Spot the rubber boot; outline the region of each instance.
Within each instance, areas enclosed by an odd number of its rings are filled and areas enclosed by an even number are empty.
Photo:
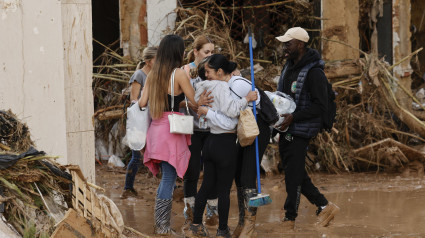
[[[185,235],[188,231],[190,227],[193,222],[194,213],[195,197],[186,197],[188,198],[184,198],[184,202],[185,206],[183,212],[183,216],[184,214],[185,221],[181,229]]]
[[[188,232],[186,234],[185,232],[185,237],[190,238],[207,237],[209,237],[209,235],[208,231],[203,224],[191,224]]]
[[[257,208],[255,207],[248,207],[248,203],[250,198],[256,196],[257,194],[257,190],[255,189],[244,189],[243,192],[244,192],[245,206],[245,213],[244,222],[241,233],[240,233],[239,237],[242,238],[257,238],[257,233],[255,229],[255,225]]]
[[[154,212],[154,220],[155,224],[154,229],[154,233],[158,235],[170,235],[172,234],[171,225],[170,227],[171,222],[172,200],[173,199],[162,199],[156,198]]]
[[[232,235],[232,238],[237,238],[239,237],[242,230],[244,224],[245,212],[245,204],[243,192],[243,188],[241,187],[237,187],[237,195],[239,214],[239,219],[238,224],[234,231]]]
[[[185,197],[184,199],[184,203],[185,205],[183,213],[185,220],[185,224],[190,224],[193,220],[194,213],[193,215],[195,202],[195,197]]]
[[[230,238],[232,237],[230,231],[229,227],[227,227],[227,228],[223,230],[217,229],[216,237]]]
[[[214,226],[218,225],[218,221],[219,219],[218,215],[218,211],[217,207],[218,199],[212,199],[207,201],[206,209],[205,224],[209,226]]]

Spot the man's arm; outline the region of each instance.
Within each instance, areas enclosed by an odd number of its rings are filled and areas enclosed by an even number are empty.
[[[321,116],[327,109],[328,96],[327,89],[327,79],[323,71],[319,68],[315,68],[311,69],[307,76],[306,83],[308,84],[306,89],[309,90],[311,99],[311,105],[307,108],[293,113],[293,122],[301,121]]]

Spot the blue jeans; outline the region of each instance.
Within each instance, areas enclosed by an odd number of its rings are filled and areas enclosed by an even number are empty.
[[[135,177],[138,171],[139,167],[141,163],[141,152],[132,150],[132,157],[127,167],[127,171],[125,181],[125,185],[124,190],[129,189],[134,189],[134,185]]]
[[[161,181],[157,190],[157,198],[164,199],[172,199],[175,183],[177,177],[177,173],[175,168],[167,162],[161,162],[160,167],[161,165],[162,177]]]

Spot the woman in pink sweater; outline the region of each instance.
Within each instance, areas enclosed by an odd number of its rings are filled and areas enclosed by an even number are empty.
[[[183,39],[179,36],[175,35],[167,35],[161,41],[157,52],[156,61],[148,77],[139,102],[139,107],[149,106],[149,110],[152,117],[152,122],[147,133],[147,139],[146,150],[144,156],[144,163],[155,176],[161,168],[162,176],[157,192],[154,215],[155,222],[155,226],[154,230],[156,234],[163,235],[172,234],[170,223],[171,217],[172,198],[175,182],[177,176],[183,178],[189,163],[190,153],[188,146],[190,143],[190,135],[174,134],[170,134],[170,128],[168,117],[172,110],[177,114],[179,110],[179,103],[187,97],[193,105],[198,105],[194,98],[194,90],[185,71],[179,68],[183,65],[184,45]],[[171,89],[170,78],[174,73],[174,105],[171,107]]]

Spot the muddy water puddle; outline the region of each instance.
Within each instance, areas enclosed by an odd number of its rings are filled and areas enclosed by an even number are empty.
[[[257,229],[259,238],[264,237],[270,238],[279,237],[425,237],[425,178],[403,178],[396,175],[366,174],[331,175],[323,174],[313,174],[312,179],[315,184],[326,197],[342,209],[330,226],[325,228],[319,228],[314,225],[316,221],[315,208],[302,196],[295,231],[285,231],[280,228],[285,194],[283,175],[277,175],[272,178],[266,178],[262,179],[263,193],[268,193],[273,200],[272,204],[259,208],[257,215]],[[159,179],[154,178],[145,173],[139,173],[136,177],[135,189],[140,192],[138,198],[120,199],[125,177],[124,170],[108,171],[104,168],[97,167],[96,183],[106,189],[105,195],[111,198],[119,208],[123,216],[125,224],[149,236],[153,236],[153,215],[155,194]],[[174,193],[172,220],[172,226],[178,233],[182,234],[181,228],[184,222],[183,212],[183,193],[181,180]],[[232,188],[231,199],[231,207],[229,217],[229,225],[232,231],[237,226],[238,216],[236,194],[235,188]],[[208,227],[211,237],[215,237],[216,227]]]

